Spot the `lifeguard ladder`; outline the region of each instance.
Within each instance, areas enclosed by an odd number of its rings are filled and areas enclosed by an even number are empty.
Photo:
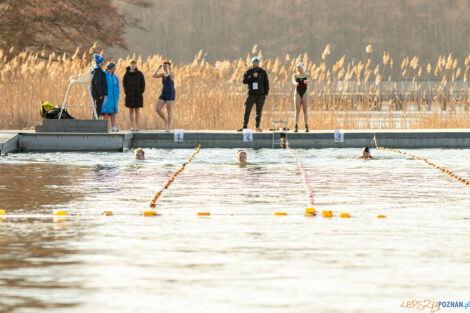
[[[290,117],[295,115],[295,110],[293,102],[293,93],[291,88],[291,99],[286,106],[282,107],[282,105],[278,103],[278,98],[275,96],[272,113],[272,126],[273,124],[272,133],[272,148],[279,146],[284,149],[287,139],[287,134]],[[276,96],[280,94],[275,94]]]
[[[74,74],[69,77],[69,83],[61,109],[59,116],[60,120],[63,110],[67,107],[92,107],[92,119],[99,119],[93,102],[90,85],[91,73],[93,69],[91,66],[87,73],[83,74]],[[90,105],[66,105],[70,89],[72,85],[83,85],[87,87],[88,94],[90,99]]]

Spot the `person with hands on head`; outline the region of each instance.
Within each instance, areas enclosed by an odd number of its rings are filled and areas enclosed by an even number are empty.
[[[300,107],[302,106],[303,113],[304,117],[305,127],[305,132],[309,132],[308,123],[308,111],[307,113],[308,107],[309,98],[308,91],[308,73],[305,72],[305,66],[303,62],[299,62],[297,65],[297,72],[293,74],[292,80],[294,85],[296,86],[296,92],[294,97],[294,101],[296,110],[295,121],[295,125],[294,132],[298,132],[298,122],[300,114]]]
[[[162,78],[162,84],[163,86],[161,95],[157,101],[156,110],[159,116],[164,120],[165,124],[165,129],[169,133],[172,120],[172,107],[175,100],[175,92],[174,83],[175,75],[171,68],[171,61],[166,61],[156,69],[151,77],[158,78]],[[166,104],[167,116],[165,117],[162,109]],[[160,71],[163,67],[163,72],[160,73]]]
[[[261,132],[260,126],[263,107],[265,102],[266,97],[269,92],[269,82],[268,77],[266,71],[259,66],[260,61],[256,56],[251,60],[252,66],[244,73],[243,80],[243,84],[248,85],[248,96],[245,103],[245,108],[243,126],[242,128],[238,129],[238,131],[242,131],[247,128],[249,122],[249,118],[254,104],[256,104],[256,131]]]

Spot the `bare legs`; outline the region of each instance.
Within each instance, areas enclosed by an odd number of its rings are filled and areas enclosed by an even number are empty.
[[[308,131],[308,109],[309,97],[308,93],[305,93],[303,97],[301,98],[299,94],[296,91],[295,98],[295,104],[296,110],[295,121],[296,129],[298,128],[297,127],[300,115],[300,109],[302,106],[302,109],[304,117],[304,122],[306,126],[306,131]]]
[[[129,116],[130,128],[132,132],[135,129],[134,118],[135,109],[133,108],[129,108]]]
[[[131,128],[131,130],[138,130],[139,114],[139,108],[129,108],[129,117]]]
[[[167,121],[167,126],[166,130],[169,131],[170,131],[170,127],[172,122],[172,108],[174,101],[167,101],[167,112],[168,116]]]
[[[298,125],[298,122],[300,114],[300,107],[302,103],[302,100],[299,94],[296,91],[295,96],[295,98],[294,99],[296,111],[295,114],[295,125]]]
[[[115,127],[116,119],[116,114],[103,113],[102,115],[104,120],[110,120],[111,128],[112,129],[116,128]]]
[[[134,111],[135,115],[135,119],[134,128],[136,130],[138,130],[138,125],[140,112],[140,108],[135,108]]]
[[[114,128],[115,128],[116,120],[116,114],[109,114],[111,123],[111,127]]]
[[[165,101],[161,99],[158,99],[156,107],[156,110],[158,114],[163,120],[165,123],[165,127],[166,131],[170,131],[170,128],[172,120],[172,106],[174,102],[175,101]],[[166,104],[167,113],[166,117],[163,111],[163,108]]]

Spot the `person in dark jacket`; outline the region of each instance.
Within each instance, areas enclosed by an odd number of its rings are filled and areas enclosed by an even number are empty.
[[[137,68],[135,59],[132,59],[130,66],[126,68],[126,72],[123,78],[123,85],[126,96],[125,101],[125,105],[129,110],[130,123],[131,127],[131,131],[138,131],[139,109],[143,107],[143,94],[145,90],[145,79],[143,74]]]
[[[247,128],[249,120],[250,115],[254,104],[256,104],[256,131],[261,132],[260,125],[262,112],[265,100],[269,92],[269,84],[268,77],[266,71],[259,67],[259,59],[255,56],[251,61],[253,66],[245,72],[243,79],[243,83],[248,85],[248,96],[245,103],[245,109],[243,127],[237,130],[242,131]]]
[[[94,59],[96,64],[93,69],[91,79],[91,91],[92,95],[97,116],[99,117],[102,115],[101,111],[103,103],[108,94],[107,86],[106,75],[103,70],[102,67],[104,63],[104,57],[94,53]]]

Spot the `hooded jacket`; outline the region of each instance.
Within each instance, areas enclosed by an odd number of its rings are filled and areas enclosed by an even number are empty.
[[[95,65],[95,66],[91,74],[91,89],[92,97],[96,99],[97,98],[103,97],[108,95],[106,76],[103,70],[99,65]]]
[[[114,114],[118,113],[118,103],[120,94],[119,89],[119,81],[117,75],[112,74],[106,69],[105,75],[106,75],[108,95],[106,97],[102,107],[101,114],[105,113],[108,114]]]

